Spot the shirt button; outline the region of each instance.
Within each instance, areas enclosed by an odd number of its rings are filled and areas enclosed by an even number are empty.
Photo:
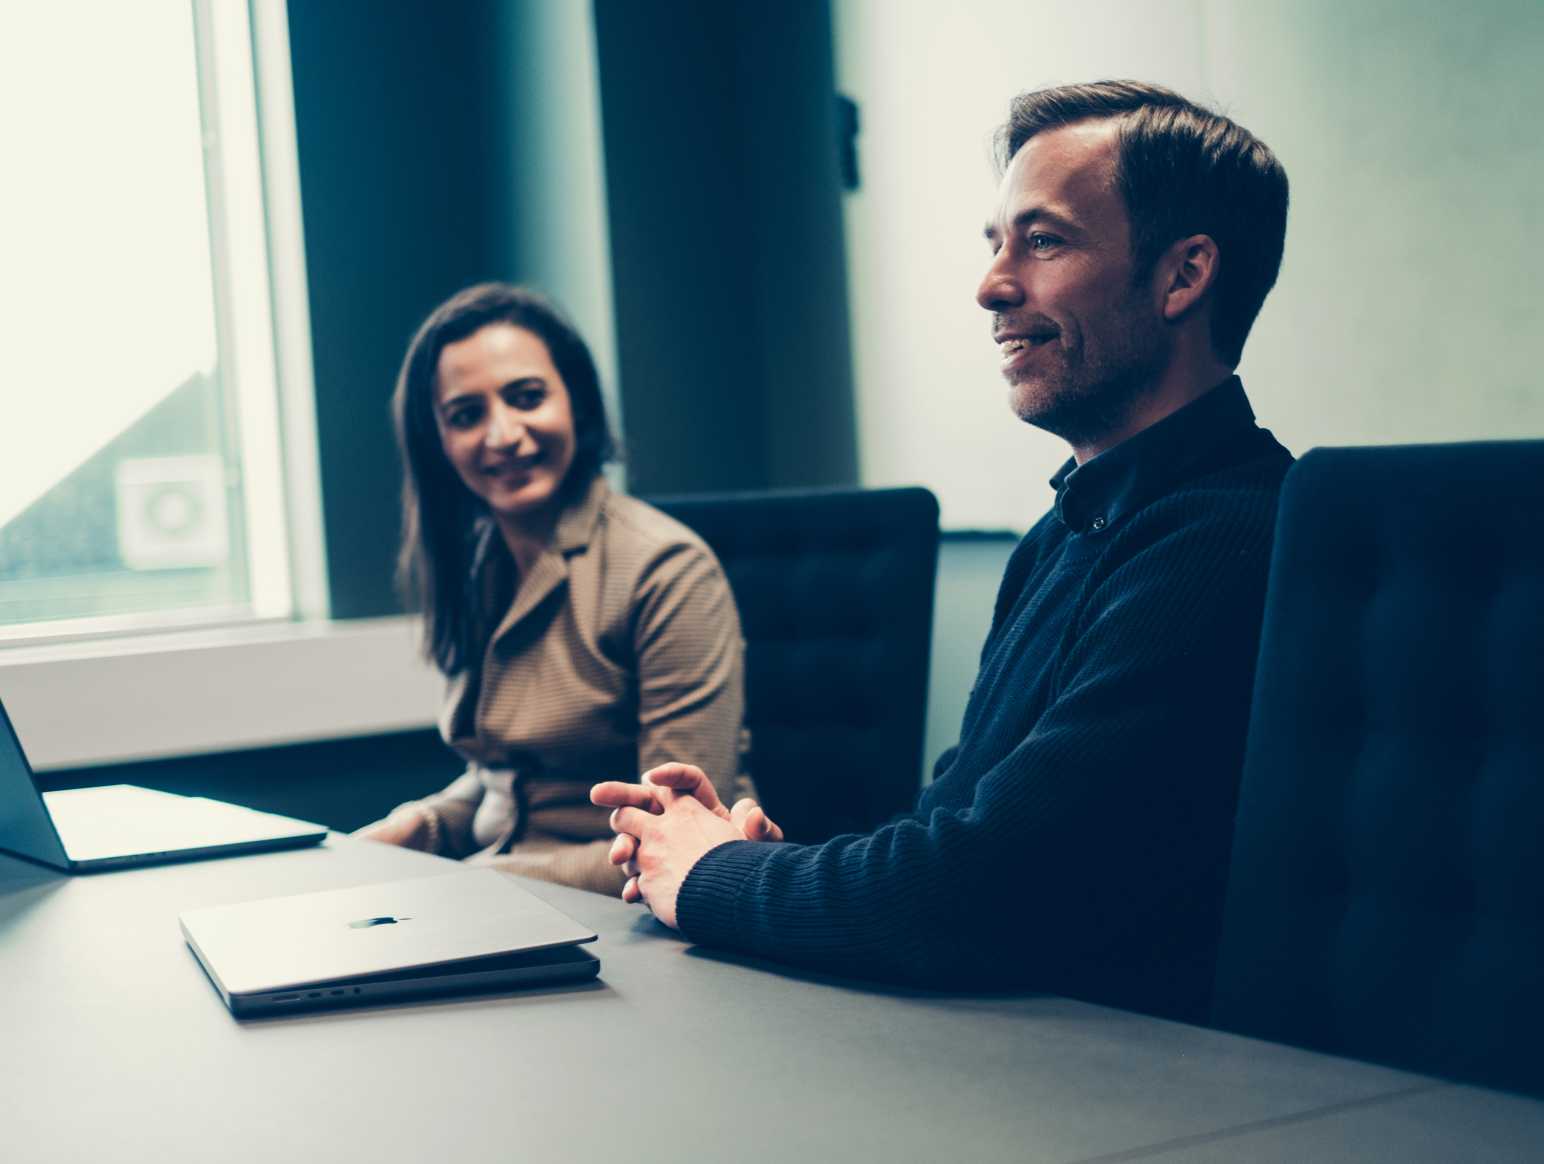
[[[1104,516],[1096,516],[1091,523],[1091,529],[1094,531],[1100,531],[1106,527],[1107,521]]]

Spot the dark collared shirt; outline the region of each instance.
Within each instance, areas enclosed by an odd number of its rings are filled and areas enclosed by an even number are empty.
[[[1201,1018],[1207,1006],[1278,492],[1291,457],[1254,419],[1239,381],[1234,377],[1188,406],[1078,468],[1067,464],[1053,480],[1057,503],[1020,542],[1007,568],[957,746],[941,759],[915,810],[868,836],[844,836],[817,847],[728,842],[703,857],[682,886],[677,918],[688,938],[837,972],[924,985],[1046,990],[1186,1018]],[[844,772],[802,778],[844,779]]]
[[[1260,432],[1238,377],[1232,377],[1184,408],[1080,466],[1070,458],[1048,482],[1056,492],[1055,517],[1077,533],[1102,532],[1196,474],[1197,465],[1224,448],[1232,452],[1234,439]]]

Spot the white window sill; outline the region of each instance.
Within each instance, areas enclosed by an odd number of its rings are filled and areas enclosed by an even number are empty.
[[[443,692],[443,678],[417,655],[419,624],[413,617],[308,624],[269,624],[0,649],[0,696],[36,770],[53,770],[384,733],[433,726]]]

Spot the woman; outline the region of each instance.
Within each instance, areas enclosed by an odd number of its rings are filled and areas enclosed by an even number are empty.
[[[465,773],[432,797],[404,804],[358,836],[491,864],[507,871],[604,892],[617,893],[626,878],[606,857],[612,838],[605,810],[589,804],[588,791],[599,779],[627,779],[669,760],[693,760],[713,775],[724,804],[739,792],[743,695],[741,630],[731,593],[713,553],[690,530],[640,501],[610,491],[599,470],[614,453],[594,364],[584,342],[547,301],[527,289],[489,283],[461,291],[429,315],[408,348],[391,405],[405,472],[399,582],[425,614],[425,653],[450,681],[439,727],[445,741],[469,761]]]

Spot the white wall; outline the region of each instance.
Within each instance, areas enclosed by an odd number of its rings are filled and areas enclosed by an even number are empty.
[[[931,778],[932,769],[941,753],[959,741],[963,716],[988,630],[1001,577],[1016,542],[1010,537],[979,539],[946,539],[940,544],[931,644],[927,714],[924,743],[924,781]]]
[[[1463,6],[1427,0],[1294,0],[1290,3],[1190,0],[1067,2],[1012,0],[833,0],[838,85],[860,103],[862,189],[848,197],[846,215],[862,473],[869,486],[922,482],[940,494],[946,528],[1026,528],[1050,502],[1045,480],[1066,455],[1064,445],[1011,417],[983,312],[972,300],[988,254],[979,233],[995,192],[988,143],[1014,92],[1050,84],[1120,76],[1157,81],[1221,109],[1270,143],[1289,171],[1293,200],[1282,276],[1252,336],[1240,369],[1261,420],[1297,453],[1314,445],[1544,436],[1544,336],[1539,235],[1544,217],[1544,137],[1536,126],[1544,101],[1544,5],[1534,0],[1482,0]]]

